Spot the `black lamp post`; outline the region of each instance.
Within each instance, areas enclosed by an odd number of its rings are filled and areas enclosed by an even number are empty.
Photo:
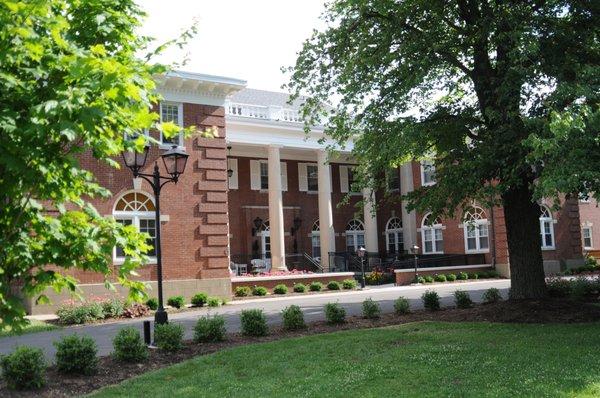
[[[170,176],[168,177],[160,175],[158,162],[155,162],[154,169],[152,174],[145,174],[140,172],[145,165],[149,149],[147,145],[143,152],[131,151],[127,151],[122,153],[125,164],[132,172],[135,178],[141,177],[151,185],[155,198],[156,245],[155,249],[157,261],[158,297],[158,308],[155,314],[155,322],[158,324],[163,324],[168,322],[168,316],[164,308],[163,301],[162,272],[161,244],[160,225],[160,192],[163,186],[170,182],[177,183],[179,176],[184,172],[189,154],[173,145],[172,148],[165,152],[161,155],[165,168]]]
[[[410,249],[414,256],[414,273],[415,271],[414,279],[414,283],[419,283],[418,280],[419,276],[418,275],[418,254],[419,246],[415,245],[413,245]]]
[[[364,289],[366,284],[365,281],[365,275],[364,262],[366,251],[365,247],[361,247],[357,250],[357,254],[361,261],[361,288]]]

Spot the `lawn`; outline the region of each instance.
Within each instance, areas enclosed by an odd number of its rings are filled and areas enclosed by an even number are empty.
[[[9,328],[4,330],[0,330],[0,338],[5,337],[25,334],[30,333],[34,333],[48,331],[53,330],[58,328],[58,326],[47,323],[42,321],[34,320],[30,320],[28,325],[18,331],[15,331]]]
[[[273,397],[277,396],[378,397],[392,396],[413,397],[507,397],[511,396],[546,397],[600,397],[600,323],[554,325],[470,323],[431,323],[421,322],[386,328],[348,331],[242,346],[205,356],[135,378],[97,392],[95,397],[150,396],[195,397],[201,396],[220,397]]]

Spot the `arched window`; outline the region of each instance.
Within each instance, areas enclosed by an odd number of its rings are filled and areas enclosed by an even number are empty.
[[[423,249],[423,253],[429,254],[434,253],[443,253],[443,228],[440,217],[433,219],[431,213],[429,213],[423,218],[421,231],[422,235]]]
[[[117,200],[113,211],[113,215],[116,221],[124,225],[133,225],[141,232],[146,233],[150,236],[149,243],[153,248],[147,254],[152,257],[155,256],[156,223],[155,222],[155,207],[153,199],[146,193],[136,191],[132,191],[124,194]],[[124,261],[125,257],[125,253],[121,247],[117,246],[114,252],[114,259],[118,262]]]
[[[386,245],[388,254],[395,254],[400,253],[403,249],[403,239],[402,222],[399,217],[393,217],[388,220],[386,227]]]
[[[320,226],[318,218],[312,225],[311,234],[312,257],[316,259],[320,259],[321,255],[320,242]]]
[[[465,247],[466,252],[489,252],[489,243],[488,222],[486,214],[482,208],[474,206],[466,210],[463,216]]]
[[[260,228],[258,229],[257,236],[259,236],[261,240],[261,253],[263,258],[271,258],[270,245],[270,225],[268,220],[263,222]]]
[[[364,225],[360,220],[354,219],[347,224],[346,228],[346,232],[347,252],[356,252],[360,247],[364,247],[365,242],[364,239]]]
[[[552,215],[549,208],[542,204],[540,207],[541,212],[540,219],[539,218],[540,223],[541,245],[542,249],[551,250],[555,248],[554,233],[554,221]]]

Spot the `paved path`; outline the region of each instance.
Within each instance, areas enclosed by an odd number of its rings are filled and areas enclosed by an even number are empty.
[[[345,308],[348,315],[360,315],[362,311],[362,301],[370,297],[374,300],[378,301],[384,313],[393,312],[393,303],[400,295],[409,299],[411,307],[415,309],[423,308],[420,296],[426,289],[435,289],[440,296],[442,306],[454,306],[452,294],[456,289],[468,290],[473,301],[480,302],[483,292],[490,287],[497,287],[506,298],[510,284],[510,280],[488,280],[451,284],[436,284],[420,286],[379,287],[358,291],[301,296],[277,297],[265,299],[252,299],[241,301],[233,301],[228,305],[218,308],[206,308],[168,315],[170,320],[184,325],[186,338],[191,339],[193,335],[193,326],[199,317],[208,313],[217,313],[225,317],[228,332],[236,332],[240,330],[239,314],[243,309],[258,308],[265,310],[269,325],[277,325],[281,323],[280,313],[283,308],[292,304],[300,305],[308,322],[324,320],[323,306],[329,302],[337,302]],[[0,354],[10,353],[18,344],[42,348],[50,361],[54,359],[55,348],[52,343],[62,336],[74,333],[90,335],[97,341],[99,355],[109,355],[112,351],[112,339],[123,326],[130,325],[141,328],[143,319],[139,318],[112,323],[67,327],[56,330],[11,337],[0,338]]]

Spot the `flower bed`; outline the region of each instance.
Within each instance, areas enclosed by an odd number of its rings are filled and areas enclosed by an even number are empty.
[[[232,286],[232,291],[236,292],[236,288],[245,286],[251,288],[255,286],[261,286],[271,291],[278,285],[282,284],[288,287],[291,292],[295,284],[300,284],[309,285],[314,282],[320,282],[325,286],[331,281],[335,281],[341,284],[344,280],[353,278],[354,273],[350,272],[328,273],[316,273],[286,272],[277,275],[276,273],[268,275],[248,276],[233,277],[231,280]]]
[[[444,267],[418,268],[418,275],[424,279],[419,282],[421,283],[444,282],[454,282],[454,278],[447,278],[447,274],[456,276],[456,281],[492,278],[499,278],[498,273],[489,265],[483,265],[468,265],[456,267]],[[399,269],[394,271],[395,277],[396,285],[407,285],[414,282],[414,269]],[[460,277],[466,275],[468,277]]]

